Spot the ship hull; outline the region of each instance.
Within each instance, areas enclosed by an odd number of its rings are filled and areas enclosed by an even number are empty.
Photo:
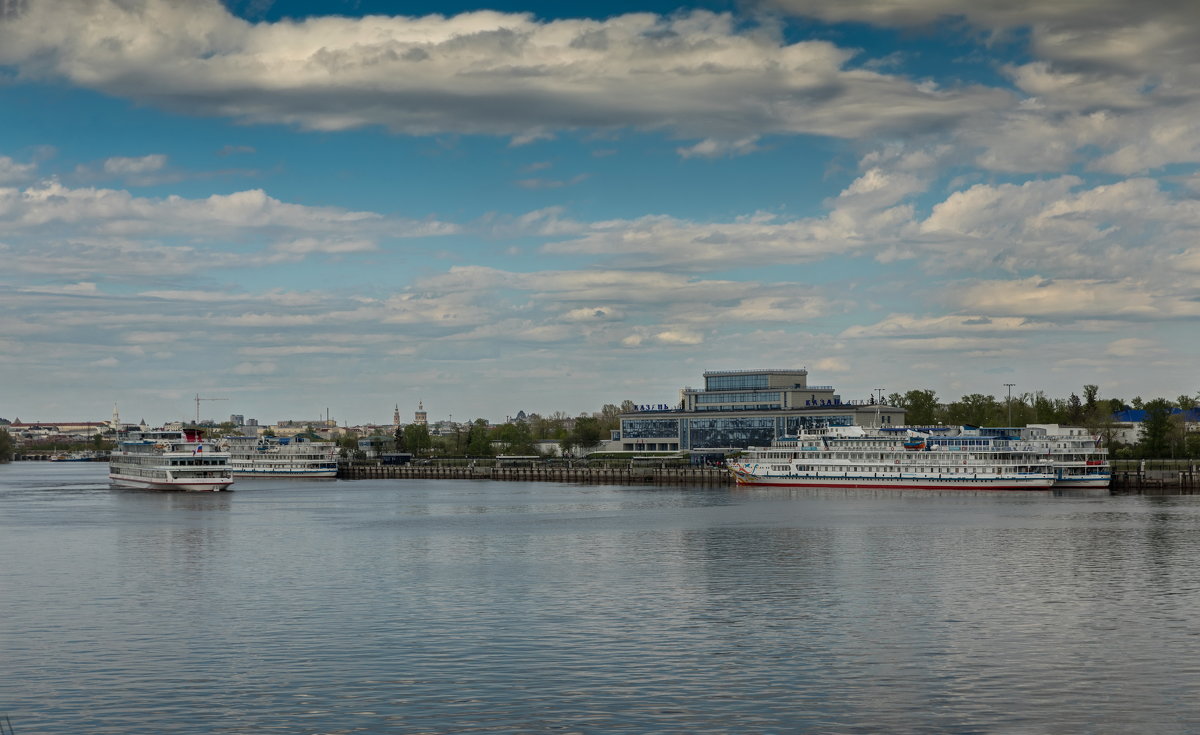
[[[148,490],[169,491],[200,492],[215,492],[227,490],[232,483],[232,479],[226,478],[214,478],[210,480],[200,480],[200,479],[181,481],[128,476],[110,473],[109,478],[112,485],[119,487]]]
[[[330,479],[337,477],[337,469],[300,470],[294,469],[281,469],[275,470],[267,468],[238,468],[234,467],[233,474],[235,478],[249,478],[308,479]]]
[[[1054,488],[1105,488],[1109,487],[1111,479],[1107,474],[1102,476],[1083,478],[1066,478],[1056,479],[1054,483]]]
[[[1054,482],[1053,478],[1006,478],[984,479],[934,478],[898,478],[810,477],[776,477],[745,475],[734,472],[735,483],[740,486],[845,488],[860,489],[968,490],[1050,490]]]

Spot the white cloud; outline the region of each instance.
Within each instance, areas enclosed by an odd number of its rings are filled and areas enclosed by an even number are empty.
[[[339,346],[324,344],[307,345],[253,346],[244,346],[237,349],[238,354],[255,357],[286,357],[300,355],[337,355],[358,354],[362,352],[362,348],[356,347]]]
[[[477,133],[511,136],[516,145],[552,135],[554,130],[588,128],[662,129],[681,137],[731,141],[734,150],[757,135],[807,133],[853,138],[880,131],[925,130],[1010,103],[1008,92],[980,87],[938,88],[870,70],[845,68],[853,53],[823,41],[784,42],[771,27],[741,28],[734,16],[695,10],[664,17],[644,12],[600,20],[574,19],[539,22],[530,15],[480,11],[449,17],[323,17],[251,24],[235,17],[214,0],[187,2],[148,0],[132,5],[111,0],[97,0],[64,14],[54,3],[34,3],[0,28],[0,63],[16,66],[24,78],[64,78],[76,85],[189,113],[226,116],[245,122],[288,124],[329,131],[376,124],[404,134]]]
[[[134,196],[126,190],[85,187],[72,188],[51,179],[23,189],[0,188],[0,249],[6,250],[6,268],[13,273],[51,274],[64,278],[134,277],[143,276],[166,277],[225,267],[265,266],[318,254],[350,254],[376,250],[379,239],[449,235],[459,231],[457,226],[432,220],[401,220],[372,212],[290,204],[257,189],[193,199],[177,196],[155,198]]]
[[[677,153],[683,158],[712,158],[730,156],[745,155],[760,150],[758,144],[758,135],[735,140],[725,140],[709,138],[690,146],[677,148]]]
[[[360,239],[331,239],[325,240],[313,238],[303,238],[289,242],[277,243],[271,249],[277,252],[298,255],[305,255],[314,253],[339,254],[369,252],[378,250],[378,246],[373,241]]]
[[[103,170],[107,173],[120,176],[145,174],[159,171],[163,169],[167,162],[167,156],[163,154],[151,154],[140,157],[112,157],[105,160],[103,164]]]
[[[1111,341],[1106,350],[1106,354],[1113,357],[1138,357],[1161,351],[1161,348],[1155,340],[1142,338],[1123,338]]]
[[[0,186],[5,186],[25,183],[34,178],[37,168],[36,163],[19,163],[6,156],[0,156]]]
[[[851,367],[845,359],[837,357],[826,357],[818,360],[814,365],[814,369],[823,373],[837,373],[841,374],[850,372]]]
[[[278,368],[276,363],[268,361],[262,362],[246,362],[240,363],[234,367],[232,372],[237,375],[255,376],[256,375],[270,375],[277,372]]]
[[[1116,318],[1136,321],[1200,317],[1200,301],[1178,293],[1164,292],[1153,284],[1131,280],[1121,281],[1102,281],[1087,279],[1049,280],[1034,276],[1026,279],[976,282],[960,290],[950,301],[959,308],[969,307],[986,314],[1009,315],[1049,318]]]

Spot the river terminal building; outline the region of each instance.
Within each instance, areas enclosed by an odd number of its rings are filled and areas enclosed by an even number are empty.
[[[704,373],[704,389],[682,388],[678,404],[638,406],[638,411],[621,414],[620,445],[622,451],[687,451],[711,448],[741,448],[770,445],[776,438],[832,426],[888,426],[904,424],[904,409],[885,405],[875,399],[843,401],[832,386],[809,386],[807,369],[768,369],[756,370],[708,371]]]

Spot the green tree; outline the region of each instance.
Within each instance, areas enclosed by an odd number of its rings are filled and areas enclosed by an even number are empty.
[[[404,429],[405,444],[408,451],[416,455],[428,452],[432,445],[431,437],[430,437],[427,426],[415,423],[407,425]]]
[[[1146,416],[1143,423],[1141,440],[1139,444],[1143,456],[1149,458],[1159,458],[1168,456],[1171,448],[1171,440],[1174,428],[1171,419],[1171,402],[1161,398],[1157,398],[1145,403]]]
[[[495,440],[504,443],[505,447],[504,451],[506,454],[531,455],[535,453],[530,428],[527,422],[516,421],[504,424],[498,427],[494,433]]]
[[[575,419],[573,429],[559,442],[564,454],[568,454],[577,449],[583,454],[601,443],[603,429],[599,418],[582,415]]]
[[[1184,442],[1184,450],[1187,457],[1193,459],[1200,458],[1200,432],[1193,431],[1186,434]]]
[[[7,429],[0,429],[0,463],[8,462],[12,459],[14,448],[14,443]]]
[[[405,439],[405,428],[402,424],[396,427],[393,435],[395,442],[397,452],[407,452],[407,445]]]
[[[1077,425],[1081,423],[1083,419],[1084,413],[1083,405],[1078,395],[1072,392],[1067,400],[1066,413],[1066,423],[1073,425]]]
[[[1092,384],[1087,384],[1083,386],[1084,400],[1083,408],[1086,415],[1090,417],[1094,415],[1097,410],[1097,399],[1099,390],[1099,386]]]
[[[905,423],[912,425],[934,425],[940,418],[940,408],[935,391],[928,389],[914,389],[906,392],[903,396],[893,393],[888,398],[889,405],[895,405],[905,409]]]
[[[979,394],[970,394],[963,397],[958,401],[948,405],[946,415],[949,423],[977,426],[993,425],[997,423],[1003,423],[1003,419],[997,419],[1005,415],[1000,404],[996,400],[994,396]]]
[[[491,442],[491,432],[485,419],[479,418],[470,424],[467,431],[465,453],[470,456],[492,456],[493,452]]]
[[[601,428],[605,431],[618,429],[620,425],[619,416],[621,412],[621,408],[614,404],[604,404],[601,410]]]

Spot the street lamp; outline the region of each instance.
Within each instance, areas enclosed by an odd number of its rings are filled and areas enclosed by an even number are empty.
[[[1012,426],[1011,411],[1011,400],[1012,388],[1016,385],[1013,383],[1006,383],[1004,384],[1008,389],[1007,405],[1008,413],[1008,425],[1011,429]]]

